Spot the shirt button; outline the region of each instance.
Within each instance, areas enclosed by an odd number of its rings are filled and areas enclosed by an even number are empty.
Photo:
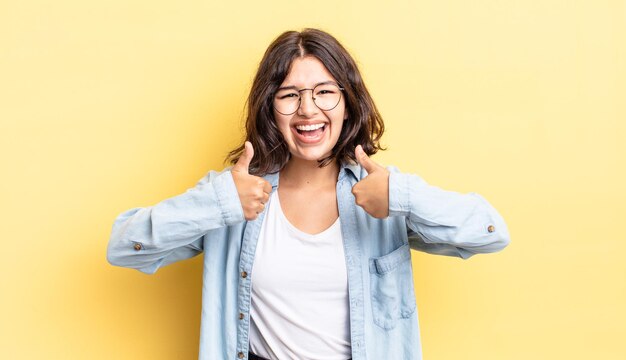
[[[244,357],[244,353],[243,352],[239,352],[238,354],[238,358],[241,359],[245,358]]]
[[[246,278],[247,277],[247,273],[248,272],[245,271],[241,272],[241,274],[242,278]]]
[[[240,319],[244,319],[244,314],[242,313],[239,314],[239,319],[242,320]]]
[[[140,243],[135,243],[133,247],[134,249],[134,250],[138,251],[142,249],[142,247]]]
[[[495,227],[493,225],[489,225],[487,229],[489,233],[490,232],[491,233],[495,231]]]

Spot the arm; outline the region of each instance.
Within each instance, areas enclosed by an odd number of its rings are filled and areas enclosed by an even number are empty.
[[[203,251],[203,236],[210,230],[239,223],[244,221],[243,211],[231,173],[228,168],[220,172],[211,171],[192,188],[181,194],[165,200],[151,207],[129,209],[121,214],[114,221],[107,251],[107,260],[113,265],[137,269],[145,273],[152,274],[160,267],[174,262],[192,257]]]
[[[397,168],[390,166],[389,187],[389,216],[405,216],[410,245],[413,249],[439,255],[456,256],[465,259],[479,253],[490,253],[499,251],[508,245],[510,240],[507,226],[500,214],[481,196],[475,193],[469,193],[465,194],[444,190],[428,184],[417,175],[399,173]]]

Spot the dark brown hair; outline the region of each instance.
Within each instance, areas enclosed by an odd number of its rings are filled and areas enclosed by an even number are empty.
[[[249,168],[249,173],[260,176],[270,173],[280,171],[291,157],[287,143],[278,128],[274,117],[272,104],[275,93],[288,74],[292,63],[297,57],[313,56],[320,60],[331,74],[344,89],[343,93],[346,105],[347,118],[344,122],[340,136],[330,155],[320,161],[320,167],[328,165],[335,159],[341,162],[355,161],[354,148],[360,144],[368,156],[385,149],[380,146],[379,141],[384,131],[384,123],[363,81],[355,61],[341,44],[332,35],[317,29],[305,29],[301,32],[287,31],[274,40],[264,54],[253,82],[247,102],[246,140],[252,143],[254,150],[254,155]],[[234,165],[244,151],[243,143],[227,155],[226,161]]]

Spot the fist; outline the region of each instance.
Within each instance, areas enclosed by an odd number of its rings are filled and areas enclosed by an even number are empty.
[[[368,173],[368,175],[352,187],[352,194],[354,195],[356,204],[364,209],[367,213],[376,218],[382,219],[388,217],[389,213],[389,171],[382,166],[376,163],[367,156],[359,144],[355,150],[356,159],[359,163]]]
[[[272,188],[270,183],[263,178],[249,174],[249,166],[254,154],[254,151],[251,143],[246,140],[244,152],[233,167],[231,169],[232,176],[236,187],[243,210],[245,219],[249,221],[257,218],[259,214],[265,209],[265,205],[269,199],[269,195]]]

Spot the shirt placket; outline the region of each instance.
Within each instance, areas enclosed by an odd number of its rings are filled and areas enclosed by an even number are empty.
[[[357,238],[358,230],[355,202],[351,191],[352,185],[348,178],[347,170],[344,169],[337,184],[337,195],[339,215],[341,219],[341,228],[347,267],[349,296],[350,318],[350,330],[352,353],[353,360],[366,359],[365,344],[364,339],[365,335],[364,328],[364,297],[363,274],[361,267],[361,260],[362,254],[359,239]]]
[[[266,211],[262,211],[255,220],[247,222],[244,232],[239,264],[238,306],[238,310],[237,343],[236,354],[235,359],[247,359],[248,355],[250,321],[251,295],[251,270],[253,265],[256,248],[260,231]],[[266,178],[272,185],[272,192],[277,190],[278,182],[278,174],[269,174]]]

